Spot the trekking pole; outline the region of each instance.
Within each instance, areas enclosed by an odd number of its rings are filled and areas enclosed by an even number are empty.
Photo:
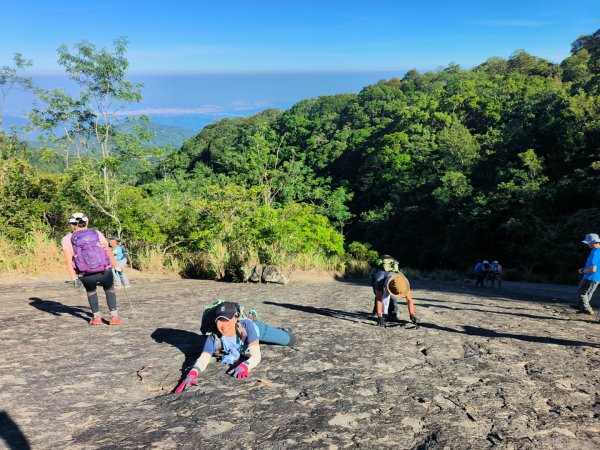
[[[118,275],[121,280],[121,284],[125,293],[125,295],[128,301],[132,315],[133,316],[137,315],[136,314],[134,309],[129,295],[127,291],[128,291],[123,280],[123,276],[121,272],[118,272],[119,275]]]

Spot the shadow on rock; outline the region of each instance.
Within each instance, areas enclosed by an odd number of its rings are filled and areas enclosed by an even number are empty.
[[[0,411],[0,439],[4,441],[8,449],[27,450],[31,448],[29,443],[26,437],[15,423],[5,411]]]
[[[181,376],[178,384],[184,379],[188,370],[199,357],[203,348],[207,336],[197,334],[197,333],[184,330],[168,328],[158,328],[152,333],[151,337],[158,343],[167,343],[177,348],[184,354],[185,358],[181,368]]]
[[[370,286],[371,282],[369,278],[361,274],[357,275],[349,274],[342,274],[344,275],[335,274],[333,278],[336,281],[351,284],[363,286]]]
[[[433,290],[437,292],[451,294],[457,294],[463,296],[472,296],[502,300],[503,302],[520,301],[530,301],[554,304],[567,304],[572,303],[573,292],[570,289],[554,285],[545,285],[534,283],[530,283],[504,282],[502,288],[477,288],[472,284],[459,281],[449,281],[418,279],[410,280],[412,290]]]
[[[416,303],[417,307],[440,309],[445,309],[459,311],[470,311],[481,312],[487,314],[494,314],[521,317],[535,319],[549,320],[570,321],[570,318],[564,318],[553,316],[546,316],[513,312],[495,311],[492,309],[466,308],[454,307],[436,304],[420,303]],[[414,300],[437,301],[433,299],[421,299],[423,298]],[[496,308],[496,305],[488,307],[491,308]],[[468,303],[454,302],[457,303],[466,304]]]
[[[579,347],[583,346],[585,347],[600,348],[600,344],[582,341],[579,341],[540,336],[534,336],[522,334],[515,334],[500,332],[484,328],[464,325],[462,326],[463,331],[430,323],[421,323],[419,327],[454,333],[491,338],[517,339],[523,341],[545,344],[552,344],[557,345]]]
[[[77,307],[73,307],[51,300],[46,300],[36,297],[29,297],[30,305],[44,312],[57,316],[68,314],[86,321],[91,317],[88,311]]]
[[[346,320],[357,323],[363,323],[367,319],[370,323],[371,314],[367,312],[361,311],[349,312],[351,311],[344,311],[323,307],[318,307],[320,308],[305,305],[301,305],[286,303],[279,303],[271,301],[263,301],[264,304],[277,306],[293,310],[298,311]]]

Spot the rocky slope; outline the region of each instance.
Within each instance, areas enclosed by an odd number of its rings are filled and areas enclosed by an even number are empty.
[[[25,280],[0,286],[2,313],[0,328],[0,445],[9,448],[261,448],[387,448],[404,449],[531,448],[600,449],[600,325],[593,317],[578,315],[567,305],[575,288],[504,283],[503,289],[475,289],[472,284],[426,281],[413,281],[413,292],[422,326],[418,329],[408,322],[407,308],[402,306],[402,322],[380,330],[368,316],[372,303],[371,289],[366,283],[316,279],[281,285],[230,284],[193,280],[153,280],[137,277],[128,293],[118,291],[125,324],[120,327],[91,327],[85,322],[89,308],[83,294],[61,281]],[[262,320],[274,325],[294,327],[301,341],[293,348],[263,346],[263,361],[246,382],[226,376],[225,367],[213,361],[197,386],[179,395],[170,394],[185,368],[198,356],[202,340],[199,331],[199,313],[216,298],[235,300],[259,311]]]

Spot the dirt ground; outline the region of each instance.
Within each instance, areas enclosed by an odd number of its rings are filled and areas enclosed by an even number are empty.
[[[89,307],[84,293],[76,293],[64,276],[0,278],[0,448],[22,449],[237,448],[253,449],[360,448],[429,449],[600,449],[600,323],[571,309],[575,287],[511,283],[504,283],[502,288],[476,289],[472,283],[417,280],[412,283],[421,328],[409,324],[406,306],[401,308],[401,322],[381,330],[369,317],[373,296],[366,280],[342,281],[318,274],[295,275],[288,285],[231,284],[208,281],[175,279],[134,273],[129,291],[118,291],[124,326],[88,326]],[[260,319],[275,326],[293,326],[300,340],[294,348],[263,346],[263,360],[248,380],[238,381],[225,374],[226,367],[213,361],[201,376],[199,385],[179,395],[169,393],[200,352],[199,318],[203,309],[217,298],[233,300],[259,311]],[[104,313],[107,308],[100,293]]]

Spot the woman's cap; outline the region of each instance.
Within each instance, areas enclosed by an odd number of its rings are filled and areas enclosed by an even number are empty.
[[[69,223],[71,224],[75,224],[84,223],[89,221],[88,217],[83,213],[79,212],[75,212],[77,213],[72,214],[70,218],[69,219]]]
[[[120,241],[120,239],[116,236],[111,236],[110,238],[109,236],[109,241],[112,241],[113,240],[117,242],[118,244]]]
[[[221,318],[224,318],[230,321],[233,317],[237,316],[238,312],[237,308],[234,303],[228,302],[223,302],[217,306],[215,321]]]

